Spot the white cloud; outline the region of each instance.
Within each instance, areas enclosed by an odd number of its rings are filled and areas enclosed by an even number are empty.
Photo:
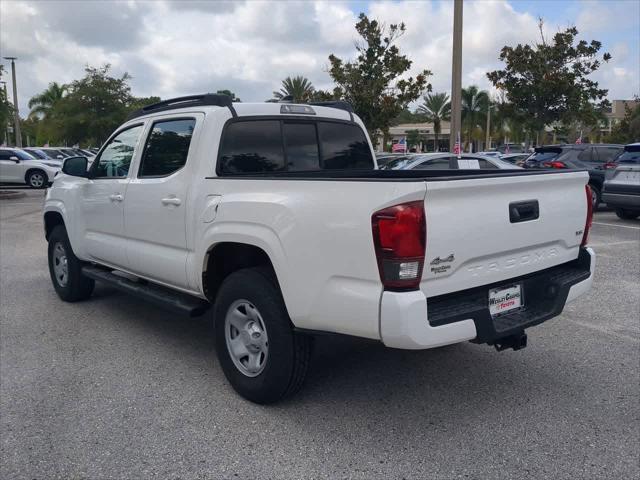
[[[263,101],[279,88],[280,80],[289,75],[306,75],[318,88],[331,88],[332,82],[326,71],[330,52],[347,59],[355,57],[354,42],[358,39],[354,27],[359,12],[351,10],[349,3],[329,1],[303,2],[216,2],[167,0],[162,2],[70,2],[51,0],[47,2],[20,1],[14,2],[0,1],[0,48],[2,55],[17,55],[21,112],[25,115],[28,99],[46,87],[50,81],[67,82],[82,76],[84,66],[111,63],[117,75],[126,71],[133,75],[133,93],[141,96],[156,95],[164,97],[229,88],[246,101]],[[408,31],[398,42],[403,53],[413,60],[412,75],[427,67],[433,72],[432,82],[436,91],[450,90],[453,2],[374,1],[369,4],[369,16],[387,24],[404,21]],[[535,15],[518,11],[505,0],[488,0],[464,3],[463,83],[489,87],[485,72],[500,67],[499,52],[504,44],[531,43],[539,38]],[[623,38],[603,47],[614,54],[614,59],[595,76],[614,98],[627,97],[638,91],[638,46]],[[615,29],[633,16],[633,12],[620,13],[632,2],[609,1],[605,3],[592,2],[575,17],[583,38],[602,38],[607,29]],[[551,17],[544,28],[549,36],[567,23],[555,24]],[[637,20],[631,31],[640,36]]]

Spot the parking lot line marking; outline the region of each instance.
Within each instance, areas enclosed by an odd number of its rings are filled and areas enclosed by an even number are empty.
[[[625,241],[606,243],[599,243],[589,244],[589,246],[598,248],[603,247],[616,246],[620,245],[633,244],[638,244],[637,240],[628,240],[630,241]]]
[[[638,227],[626,225],[613,224],[600,222],[593,222],[593,224],[598,225],[626,228],[640,230],[640,227]]]
[[[572,319],[573,318],[567,318],[568,321],[577,325],[621,339],[628,340],[634,343],[640,343],[640,339],[626,334],[610,330],[604,327],[588,322],[581,321]]]

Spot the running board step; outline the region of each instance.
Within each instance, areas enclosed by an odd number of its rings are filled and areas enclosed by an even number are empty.
[[[82,272],[85,276],[109,285],[124,292],[137,296],[157,305],[171,310],[178,313],[186,314],[192,317],[202,315],[210,306],[209,302],[185,293],[179,292],[154,284],[145,282],[141,283],[131,280],[106,269],[91,265],[82,266]]]

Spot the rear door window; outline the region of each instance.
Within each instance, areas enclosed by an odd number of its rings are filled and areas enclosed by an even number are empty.
[[[231,174],[276,172],[285,170],[284,154],[281,130],[281,124],[279,120],[258,120],[254,121],[243,121],[231,123],[226,127],[220,150],[220,167],[222,172]]]
[[[155,122],[149,135],[142,156],[138,178],[167,176],[182,168],[186,163],[191,140],[195,126],[195,119],[174,119]]]
[[[585,162],[598,162],[601,160],[598,160],[597,156],[592,156],[592,148],[588,147],[590,148],[586,148],[580,152],[577,156],[578,160]]]
[[[365,134],[358,125],[333,122],[323,122],[321,121],[317,123],[320,140],[321,156],[321,165],[323,169],[373,169],[374,163],[370,149]]]
[[[619,155],[622,150],[622,147],[595,147],[594,152],[598,158],[600,162],[612,162]]]

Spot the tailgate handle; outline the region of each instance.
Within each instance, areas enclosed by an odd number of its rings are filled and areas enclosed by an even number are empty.
[[[509,214],[511,223],[516,223],[534,220],[539,218],[539,205],[537,200],[528,200],[530,201],[513,202],[509,204]]]

